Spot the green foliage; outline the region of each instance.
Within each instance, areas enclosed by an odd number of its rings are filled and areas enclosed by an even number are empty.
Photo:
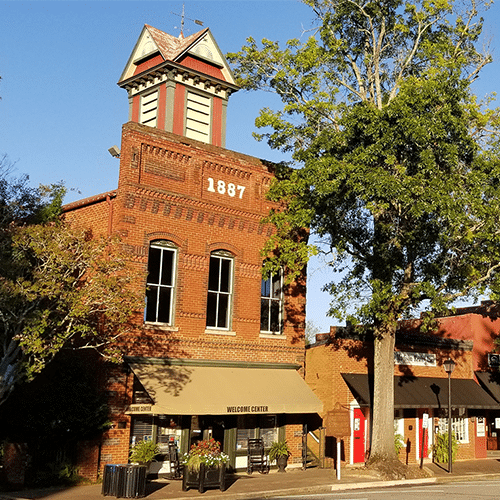
[[[160,452],[158,445],[154,441],[150,440],[141,440],[134,445],[131,450],[130,457],[130,462],[135,463],[147,464],[151,462]]]
[[[84,480],[79,474],[79,468],[70,463],[65,461],[55,461],[44,464],[43,468],[36,471],[35,475],[30,482],[30,486],[43,487],[63,485],[66,486],[72,486],[83,482]]]
[[[396,455],[400,455],[399,454],[401,450],[404,446],[404,439],[402,435],[398,433],[395,433],[394,436],[394,443]]]
[[[290,450],[286,441],[278,441],[272,443],[269,452],[269,459],[272,463],[281,457],[289,457],[290,453]]]
[[[448,433],[441,433],[435,435],[435,442],[433,446],[433,456],[436,461],[440,463],[448,463],[449,453],[449,448]],[[458,443],[455,437],[452,432],[452,462],[455,461],[458,450]]]
[[[62,201],[66,191],[62,183],[35,188],[30,186],[27,174],[16,178],[11,174],[14,169],[14,163],[10,161],[6,154],[0,157],[0,229],[12,224],[39,223],[55,221],[61,212]]]
[[[275,256],[265,265],[285,268],[288,279],[301,274],[309,257],[319,251],[329,254],[333,279],[324,287],[334,297],[330,315],[366,326],[375,337],[375,391],[388,397],[375,400],[373,456],[390,457],[394,454],[392,435],[393,408],[388,388],[392,386],[392,350],[397,322],[430,305],[434,314],[442,312],[456,299],[489,293],[493,299],[500,295],[500,233],[497,228],[500,211],[499,112],[476,99],[469,87],[492,57],[479,51],[483,19],[477,15],[483,5],[473,0],[464,4],[448,0],[404,2],[400,0],[369,2],[337,0],[306,0],[316,15],[316,29],[304,43],[291,39],[284,48],[266,39],[259,45],[251,38],[239,53],[229,54],[239,83],[246,88],[273,91],[282,99],[282,110],[263,109],[255,122],[272,148],[292,152],[293,168],[278,165],[277,180],[272,185],[268,196],[280,205],[267,219],[277,230],[262,253]],[[308,242],[307,231],[323,244],[317,247]]]
[[[126,260],[118,241],[102,237],[93,237],[90,233],[73,228],[61,221],[57,223],[18,226],[12,225],[0,234],[0,240],[9,245],[9,251],[1,264],[0,297],[0,319],[2,326],[0,333],[0,365],[4,371],[0,373],[0,403],[4,401],[16,383],[22,380],[32,380],[58,352],[65,348],[80,349],[96,349],[106,358],[113,360],[121,359],[115,343],[119,336],[133,327],[130,323],[131,315],[141,307],[141,299],[131,286],[134,279],[134,273],[129,266],[126,272]]]

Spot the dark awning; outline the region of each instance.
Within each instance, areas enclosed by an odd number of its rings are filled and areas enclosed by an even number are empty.
[[[293,365],[286,365],[249,363],[243,366],[237,363],[225,362],[215,363],[174,360],[166,362],[130,362],[129,365],[153,400],[153,405],[130,405],[128,413],[191,415],[208,415],[266,413],[318,413],[322,411],[322,403],[307,385]]]
[[[496,401],[500,402],[500,372],[475,372],[477,378],[480,384]]]
[[[394,409],[413,408],[446,408],[448,404],[448,378],[442,378],[403,376],[394,376]],[[452,406],[474,409],[500,409],[499,403],[494,399],[472,379],[451,379]],[[373,390],[373,375],[363,374],[341,374],[360,406],[371,406]]]

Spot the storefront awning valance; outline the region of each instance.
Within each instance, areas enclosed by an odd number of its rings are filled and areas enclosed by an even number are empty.
[[[322,411],[322,403],[307,385],[295,368],[284,369],[265,367],[249,367],[223,366],[201,366],[186,364],[129,363],[131,368],[153,400],[154,405],[130,405],[129,413],[167,414],[174,415],[198,415],[245,414],[318,413]]]
[[[448,402],[448,378],[442,378],[403,376],[394,376],[394,409],[413,408],[447,408]],[[500,405],[472,379],[455,379],[451,378],[452,406],[473,409],[500,409]],[[341,374],[360,406],[371,406],[373,391],[373,375],[361,374]]]

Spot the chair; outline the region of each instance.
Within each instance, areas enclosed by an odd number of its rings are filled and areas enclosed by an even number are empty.
[[[264,446],[262,439],[252,439],[248,438],[247,455],[247,473],[252,474],[253,470],[256,470],[263,474],[268,473],[270,468],[268,463],[267,456],[265,453]]]

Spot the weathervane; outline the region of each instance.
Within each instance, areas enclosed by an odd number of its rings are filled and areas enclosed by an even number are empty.
[[[187,18],[185,15],[185,7],[184,2],[182,8],[182,13],[181,15],[174,12],[171,12],[171,13],[180,17],[181,17],[181,27],[180,34],[183,38],[184,34],[184,25],[185,19],[192,21],[196,24],[202,26],[203,26],[203,22],[199,20],[195,19]]]

